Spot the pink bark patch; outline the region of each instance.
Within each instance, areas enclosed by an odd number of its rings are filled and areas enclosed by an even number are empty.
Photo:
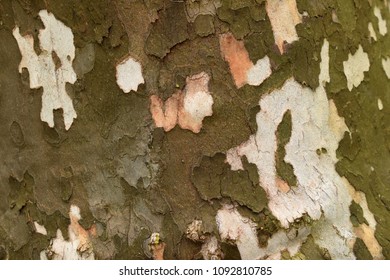
[[[151,113],[156,126],[157,127],[162,127],[165,131],[169,131],[174,128],[177,122],[178,114],[178,108],[180,99],[182,95],[181,91],[179,91],[168,98],[165,103],[161,99],[161,98],[153,94],[150,98],[151,103],[150,108]]]
[[[243,42],[236,40],[232,34],[228,33],[220,35],[220,47],[223,58],[228,62],[232,76],[236,85],[238,89],[247,83],[247,74],[248,70],[252,68],[253,64],[245,47]]]
[[[188,129],[195,133],[199,133],[202,126],[202,122],[205,117],[212,115],[212,110],[213,100],[211,95],[208,90],[209,75],[204,72],[186,78],[186,86],[183,92],[179,91],[166,100],[165,103],[156,95],[152,95],[150,98],[151,102],[150,109],[156,127],[162,127],[166,131],[170,131],[177,123],[183,129]]]

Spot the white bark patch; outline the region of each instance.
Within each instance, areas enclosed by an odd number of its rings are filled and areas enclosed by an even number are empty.
[[[258,171],[261,185],[265,190],[268,196],[270,209],[274,215],[281,222],[282,226],[287,228],[294,220],[306,213],[312,218],[318,220],[323,214],[322,230],[318,230],[318,238],[323,242],[320,246],[327,248],[332,258],[341,259],[353,259],[354,257],[348,243],[354,236],[351,223],[349,219],[349,208],[351,197],[342,179],[335,170],[336,156],[339,141],[343,138],[344,132],[348,130],[343,118],[339,117],[334,102],[328,100],[324,87],[329,78],[329,44],[325,39],[321,53],[319,87],[314,91],[299,84],[292,78],[286,81],[282,88],[275,90],[269,95],[262,97],[259,104],[261,109],[256,118],[258,129],[257,133],[246,142],[228,152],[227,160],[235,170],[242,168],[239,161],[244,154],[250,162],[256,164]],[[286,192],[279,190],[275,164],[275,155],[277,148],[276,130],[287,110],[291,111],[292,125],[292,131],[289,143],[285,146],[286,154],[284,160],[292,165],[297,179],[297,186]],[[318,155],[316,151],[326,149],[326,153]]]
[[[183,102],[182,106],[179,106],[178,119],[178,123],[182,129],[189,129],[195,133],[199,132],[202,126],[202,122],[204,118],[208,116],[212,116],[213,110],[212,112],[213,99],[208,89],[208,83],[210,79],[209,75],[204,72],[186,78],[186,86],[184,90],[184,95]]]
[[[243,143],[236,147],[229,149],[226,154],[226,162],[230,164],[231,168],[231,170],[235,171],[240,170],[244,170],[243,164],[242,163],[241,158],[244,154],[243,155],[243,151],[247,150],[256,149],[256,144],[255,135],[251,135],[247,141]]]
[[[388,59],[382,59],[382,66],[388,78],[390,79],[390,58],[386,58]]]
[[[284,42],[291,43],[299,39],[295,27],[298,24],[302,22],[302,18],[298,11],[297,7],[296,0],[267,0],[266,5],[266,10],[271,23],[272,29],[274,34],[275,42],[279,49],[282,54],[284,53]]]
[[[363,50],[362,46],[360,44],[358,49],[354,55],[348,54],[348,60],[343,62],[344,72],[347,79],[347,85],[350,92],[354,87],[358,87],[364,79],[364,72],[367,72],[369,70],[370,64],[368,56]]]
[[[378,7],[374,7],[374,14],[377,18],[378,19],[378,23],[379,33],[383,36],[387,34],[387,24],[386,20],[383,19],[381,13],[380,9]]]
[[[379,97],[377,101],[378,108],[380,111],[383,110],[383,104],[381,99]]]
[[[39,224],[38,222],[34,221],[34,225],[35,229],[36,232],[41,234],[43,235],[47,235],[47,231],[45,227],[44,226]]]
[[[320,55],[321,59],[320,69],[319,80],[319,86],[324,88],[326,83],[329,83],[330,81],[329,66],[329,42],[325,39],[323,43],[323,44]]]
[[[208,237],[206,241],[203,244],[201,249],[201,253],[202,255],[204,260],[218,260],[223,259],[223,253],[221,249],[220,245],[216,237],[214,236],[210,236],[212,237]]]
[[[243,260],[253,259],[257,259],[261,255],[261,251],[259,246],[257,237],[256,232],[256,224],[252,222],[252,221],[241,216],[239,212],[233,207],[227,205],[217,212],[216,220],[218,227],[221,239],[226,241],[228,240],[234,242],[237,246],[241,256]]]
[[[262,249],[263,257],[261,258],[267,257],[267,259],[281,259],[281,252],[285,250],[289,252],[290,256],[293,256],[297,254],[302,244],[307,238],[310,233],[310,229],[304,227],[297,229],[293,228],[287,232],[283,230],[276,232],[268,241],[267,247],[264,249]]]
[[[212,97],[208,94],[210,93],[200,90],[202,91],[193,91],[193,94],[186,94],[184,98],[184,110],[188,113],[193,117],[195,121],[200,122],[202,121],[205,116],[211,116],[212,112],[212,106],[213,102]]]
[[[195,133],[199,133],[202,126],[203,119],[208,116],[212,116],[213,110],[212,112],[213,99],[208,89],[208,83],[210,79],[209,74],[203,72],[186,78],[186,86],[183,92],[179,91],[171,96],[165,103],[156,95],[151,96],[150,100],[151,102],[150,110],[156,127],[163,127],[166,132],[174,128],[177,123],[183,129],[188,129]]]
[[[381,99],[379,97],[378,99],[378,107],[379,111],[382,111],[383,109],[383,104]]]
[[[119,63],[116,67],[116,77],[118,86],[126,93],[128,93],[132,90],[136,92],[139,85],[144,83],[144,77],[143,79],[141,64],[129,56]]]
[[[263,58],[258,60],[255,65],[248,70],[247,75],[247,82],[249,85],[258,86],[263,83],[263,81],[269,77],[272,73],[270,61],[267,55]]]
[[[332,13],[332,21],[335,23],[340,23],[339,19],[338,18],[337,14],[335,10],[333,10]]]
[[[319,219],[321,215],[321,205],[327,205],[338,199],[336,189],[342,186],[338,180],[338,176],[334,168],[336,160],[336,150],[346,128],[344,123],[337,116],[328,101],[324,90],[321,86],[315,93],[308,88],[304,88],[293,79],[289,79],[282,88],[263,98],[260,102],[261,111],[257,116],[257,123],[259,128],[256,135],[243,145],[238,152],[239,156],[246,155],[248,161],[256,164],[258,168],[261,184],[266,191],[270,200],[269,205],[274,214],[286,228],[289,223],[307,213],[313,218]],[[289,142],[286,146],[286,155],[285,160],[293,165],[295,174],[298,180],[298,187],[292,192],[284,193],[280,192],[277,186],[277,178],[275,164],[275,153],[277,149],[277,141],[275,132],[284,115],[287,110],[291,110],[293,131]],[[328,154],[318,156],[315,150],[325,148]],[[329,178],[322,178],[328,174]]]
[[[69,240],[65,240],[60,229],[57,230],[56,238],[53,239],[49,248],[45,251],[41,252],[41,259],[68,260],[77,260],[86,259],[90,260],[94,259],[94,255],[91,240],[90,242],[90,237],[96,235],[96,229],[94,226],[87,231],[79,223],[80,218],[81,220],[80,209],[76,206],[71,204],[69,215],[71,223],[68,228]]]
[[[337,108],[333,100],[329,100],[329,115],[328,122],[331,133],[338,136],[337,137],[338,141],[340,141],[345,131],[349,131],[349,130],[345,123],[343,118],[338,115]],[[332,153],[331,155],[334,162],[337,162],[336,154]],[[333,146],[331,147],[337,149],[337,144]]]
[[[354,240],[355,240],[353,231],[352,226],[348,225],[346,229],[342,227],[336,227],[333,222],[325,217],[320,221],[312,227],[312,231],[311,233],[316,243],[319,247],[327,249],[332,259],[340,260],[341,259],[347,259],[351,260],[356,258],[355,257],[352,251],[353,245]],[[340,216],[345,216],[349,219],[349,212],[340,213]]]
[[[373,24],[371,22],[368,24],[368,28],[370,35],[370,37],[374,39],[376,42],[377,40],[377,38],[376,33],[373,27]]]
[[[75,205],[71,205],[70,209],[69,216],[75,220],[77,222],[81,219],[80,208]]]
[[[274,234],[268,241],[267,247],[263,248],[259,247],[256,231],[256,224],[250,220],[240,215],[240,214],[232,205],[226,205],[217,212],[216,220],[221,239],[225,241],[232,242],[237,245],[238,249],[243,260],[258,259],[262,259],[266,258],[273,259],[280,259],[281,253],[284,250],[288,250],[291,255],[295,255],[304,241],[305,241],[310,232],[308,228],[293,229],[293,235],[282,230]]]
[[[42,121],[47,122],[50,127],[54,127],[54,121],[53,110],[62,108],[65,126],[66,130],[68,130],[77,116],[71,99],[66,92],[65,85],[68,83],[74,84],[77,78],[72,66],[75,55],[75,49],[73,41],[73,34],[70,28],[69,28],[55,18],[53,14],[49,13],[45,10],[40,10],[39,15],[46,29],[39,30],[39,37],[41,53],[37,55],[34,49],[34,40],[31,35],[21,36],[18,26],[13,29],[13,35],[17,41],[22,57],[19,67],[20,74],[23,68],[28,68],[30,79],[30,88],[34,89],[43,87],[41,118]]]

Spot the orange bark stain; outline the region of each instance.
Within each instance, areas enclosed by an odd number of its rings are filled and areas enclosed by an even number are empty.
[[[287,182],[286,182],[283,180],[279,178],[276,178],[276,184],[278,188],[278,189],[284,193],[286,193],[290,191],[290,187]]]
[[[243,41],[236,40],[232,34],[228,33],[221,35],[219,40],[222,57],[228,62],[232,76],[236,85],[238,89],[247,83],[247,73],[249,69],[253,67],[253,64],[245,47]]]
[[[158,127],[162,127],[165,131],[169,131],[174,128],[177,123],[179,103],[182,98],[182,94],[180,90],[174,94],[169,98],[167,99],[165,103],[156,95],[152,95],[150,98],[151,103],[150,108],[151,114],[157,128]]]
[[[90,237],[96,237],[97,233],[95,224],[94,226],[93,224],[89,230],[85,230],[79,223],[79,217],[75,215],[70,212],[69,215],[70,219],[69,232],[74,234],[77,238],[79,241],[78,249],[82,252],[86,250],[91,247],[91,244]]]
[[[164,251],[166,244],[163,242],[162,242],[158,244],[151,245],[152,257],[155,260],[164,260],[163,253],[164,255]]]

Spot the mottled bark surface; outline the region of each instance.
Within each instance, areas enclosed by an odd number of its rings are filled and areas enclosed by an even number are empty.
[[[384,0],[189,0],[181,1],[159,0],[0,0],[0,259],[216,259],[390,259],[390,1]]]

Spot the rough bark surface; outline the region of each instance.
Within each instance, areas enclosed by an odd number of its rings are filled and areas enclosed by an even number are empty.
[[[390,30],[390,1],[386,0],[171,0],[0,0],[0,259],[357,259],[390,259]]]

